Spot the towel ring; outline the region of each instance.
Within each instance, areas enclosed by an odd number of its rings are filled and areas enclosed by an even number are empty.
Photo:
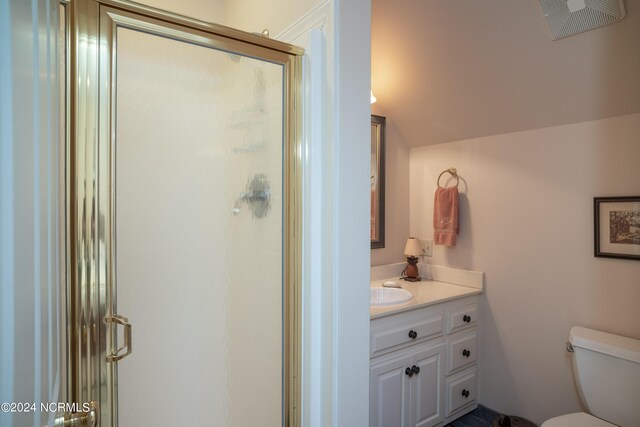
[[[458,176],[456,168],[452,167],[441,172],[439,176],[438,177],[437,183],[438,187],[445,188],[440,186],[440,178],[441,178],[443,174],[448,173],[454,177],[456,178],[456,185],[454,186],[458,187],[459,183],[459,176]]]

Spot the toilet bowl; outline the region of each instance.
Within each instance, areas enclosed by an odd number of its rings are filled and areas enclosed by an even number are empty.
[[[573,327],[570,332],[568,349],[573,353],[572,365],[580,397],[590,414],[582,412],[559,416],[546,421],[540,427],[640,427],[640,340],[633,339],[582,327]]]
[[[578,413],[573,413],[553,418],[543,423],[541,427],[616,427],[615,425],[583,412]]]

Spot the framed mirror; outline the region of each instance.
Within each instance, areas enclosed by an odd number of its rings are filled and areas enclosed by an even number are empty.
[[[372,115],[371,118],[371,216],[370,227],[371,249],[385,248],[385,126],[386,118],[382,116]]]

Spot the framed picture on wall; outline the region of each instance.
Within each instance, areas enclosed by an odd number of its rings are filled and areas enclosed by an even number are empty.
[[[640,196],[625,196],[623,197],[594,197],[594,204],[595,253],[595,257],[619,258],[623,259],[640,260]]]

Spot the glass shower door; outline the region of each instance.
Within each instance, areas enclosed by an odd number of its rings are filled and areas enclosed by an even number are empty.
[[[236,31],[169,17],[157,20],[159,13],[143,15],[82,0],[75,15],[86,20],[77,24],[76,107],[75,182],[73,186],[78,244],[73,249],[83,268],[77,278],[77,355],[72,363],[78,366],[77,400],[96,399],[101,405],[101,426],[204,426],[295,425],[298,330],[297,323],[299,257],[299,206],[295,202],[299,181],[294,84],[299,75],[299,56],[267,46],[278,42],[254,40]],[[100,26],[90,20],[96,10]],[[97,66],[92,67],[92,55],[97,54]]]
[[[225,425],[229,426],[282,425],[282,295],[283,70],[281,65],[133,30],[118,28],[115,157],[115,214],[117,309],[133,326],[134,352],[118,365],[118,418],[121,427],[147,425]],[[252,185],[255,178],[264,185],[257,191]]]

